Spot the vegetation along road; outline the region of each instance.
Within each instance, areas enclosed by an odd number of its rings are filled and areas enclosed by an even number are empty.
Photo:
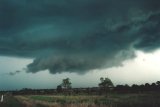
[[[158,93],[146,93],[141,94],[137,93],[138,94],[108,94],[107,96],[91,95],[72,95],[68,96],[62,95],[28,95],[10,96],[6,96],[3,103],[0,103],[0,107],[160,107],[160,94]]]

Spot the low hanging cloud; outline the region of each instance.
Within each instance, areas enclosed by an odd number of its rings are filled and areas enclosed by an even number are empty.
[[[66,72],[74,72],[82,74],[88,71],[95,69],[110,68],[108,67],[120,66],[124,60],[130,59],[135,57],[134,50],[141,50],[147,52],[151,52],[159,48],[160,40],[160,4],[159,0],[125,0],[121,1],[113,0],[56,0],[53,1],[49,0],[1,0],[0,3],[1,10],[0,15],[0,55],[13,56],[19,57],[34,58],[33,62],[27,66],[26,71],[34,73],[45,70],[49,70],[51,74]],[[14,72],[10,75],[14,75],[20,72]]]
[[[13,76],[22,72],[22,71],[17,70],[17,71],[5,73],[1,73],[0,76]],[[24,70],[23,69],[23,71],[24,71]]]
[[[21,72],[23,72],[18,70],[14,72],[10,72],[7,74],[12,76],[20,73]]]

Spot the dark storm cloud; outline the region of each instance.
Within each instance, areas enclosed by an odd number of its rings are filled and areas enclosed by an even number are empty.
[[[33,62],[27,66],[27,72],[31,72],[35,73],[42,70],[49,70],[51,74],[65,72],[71,72],[84,73],[89,70],[105,68],[116,66],[120,66],[123,61],[135,57],[134,52],[136,50],[142,50],[148,52],[152,51],[159,48],[160,40],[160,34],[159,30],[160,26],[160,4],[159,0],[125,0],[121,1],[113,0],[42,0],[0,0],[0,54],[3,55],[34,58]]]

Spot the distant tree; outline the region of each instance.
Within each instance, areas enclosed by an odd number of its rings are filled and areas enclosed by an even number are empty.
[[[149,83],[145,83],[145,87],[150,87],[150,84]]]
[[[58,93],[62,92],[62,86],[60,85],[57,86],[57,91]]]
[[[70,96],[71,92],[70,93],[71,90],[69,89],[73,88],[71,86],[72,83],[71,83],[69,78],[65,78],[67,79],[63,79],[62,82],[61,86],[63,87],[64,91],[65,94],[69,94]]]
[[[112,82],[109,78],[105,78],[101,77],[100,80],[99,86],[101,90],[101,91],[105,91],[106,92],[110,90],[110,88],[114,86]]]
[[[149,91],[151,89],[151,85],[149,83],[145,83],[145,88],[144,86],[145,90],[145,91]]]
[[[151,87],[155,87],[156,85],[156,83],[152,83],[151,86]]]
[[[157,88],[156,83],[152,83],[151,86],[150,86],[152,91],[156,91]]]
[[[115,91],[123,93],[126,93],[130,91],[130,86],[127,84],[123,85],[117,85],[114,89]]]
[[[139,92],[140,90],[139,91],[139,86],[140,85],[134,84],[130,87],[132,88],[132,92]]]
[[[160,81],[157,81],[156,83],[159,87],[160,85]]]
[[[143,84],[139,85],[139,89],[141,93],[142,92],[145,90],[145,86],[146,85]]]
[[[61,84],[63,88],[64,86],[64,90],[65,88],[66,90],[71,88],[71,84],[73,83],[71,83],[69,78],[64,79],[62,80],[62,84]]]

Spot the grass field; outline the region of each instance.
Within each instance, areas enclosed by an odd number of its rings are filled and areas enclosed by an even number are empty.
[[[151,93],[149,94],[111,94],[106,97],[107,96],[89,96],[85,95],[67,96],[60,95],[55,96],[41,95],[37,95],[19,96],[15,96],[17,100],[28,107],[160,107],[160,93]]]
[[[4,102],[0,102],[0,107],[25,107],[25,105],[20,102],[15,98],[12,96],[4,96]]]

